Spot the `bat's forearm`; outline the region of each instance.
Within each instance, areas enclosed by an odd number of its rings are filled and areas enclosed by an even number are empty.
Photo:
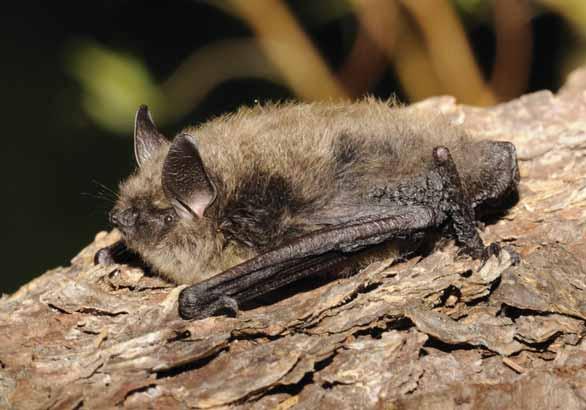
[[[326,271],[348,258],[348,254],[382,242],[392,237],[408,236],[437,224],[436,213],[429,207],[411,206],[389,212],[391,215],[365,218],[350,224],[328,228],[308,234],[280,248],[267,252],[207,280],[193,285],[183,290],[179,300],[179,312],[182,317],[188,319],[198,319],[213,315],[224,309],[233,310],[239,303],[261,295],[318,272]]]
[[[179,298],[179,312],[181,317],[185,319],[197,319],[202,318],[223,312],[234,315],[238,312],[239,306],[249,301],[283,287],[289,284],[321,272],[327,272],[348,259],[346,255],[339,253],[333,252],[316,258],[308,258],[299,264],[293,264],[289,267],[267,269],[263,272],[253,272],[242,277],[237,281],[226,281],[210,286],[204,282],[193,285],[183,290]]]

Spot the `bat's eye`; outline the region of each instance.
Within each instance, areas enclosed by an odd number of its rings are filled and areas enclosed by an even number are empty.
[[[164,217],[164,222],[167,224],[171,224],[174,220],[174,216],[170,214],[169,214]]]

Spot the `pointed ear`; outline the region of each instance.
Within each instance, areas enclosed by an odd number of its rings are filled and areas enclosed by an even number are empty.
[[[162,175],[162,186],[165,194],[180,216],[190,218],[194,216],[202,218],[206,209],[214,200],[216,196],[216,189],[207,174],[194,139],[189,134],[181,134],[174,139],[164,163]]]
[[[138,110],[135,117],[134,134],[134,149],[136,161],[139,167],[156,151],[157,151],[166,140],[163,134],[160,133],[156,127],[152,119],[147,106],[145,105],[141,105]]]

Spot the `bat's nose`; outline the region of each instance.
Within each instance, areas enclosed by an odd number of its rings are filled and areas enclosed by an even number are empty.
[[[113,225],[120,228],[129,228],[135,225],[138,214],[135,208],[126,208],[128,209],[117,210],[113,210],[110,214],[110,219]]]

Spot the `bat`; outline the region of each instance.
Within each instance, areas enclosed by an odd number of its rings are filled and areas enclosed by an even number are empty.
[[[496,243],[485,246],[476,229],[477,216],[487,209],[503,207],[517,192],[519,177],[515,147],[510,142],[475,140],[437,113],[369,98],[356,102],[288,103],[247,107],[195,127],[188,127],[170,141],[157,129],[146,106],[140,106],[135,117],[134,148],[137,170],[119,186],[119,197],[110,214],[111,223],[122,232],[123,241],[98,251],[97,262],[108,263],[124,248],[134,252],[159,275],[177,284],[190,284],[179,295],[179,315],[185,319],[199,319],[218,314],[237,314],[240,305],[300,279],[322,272],[355,271],[374,258],[397,251],[397,243],[418,241],[432,231],[454,236],[462,253],[484,261],[501,249]]]

